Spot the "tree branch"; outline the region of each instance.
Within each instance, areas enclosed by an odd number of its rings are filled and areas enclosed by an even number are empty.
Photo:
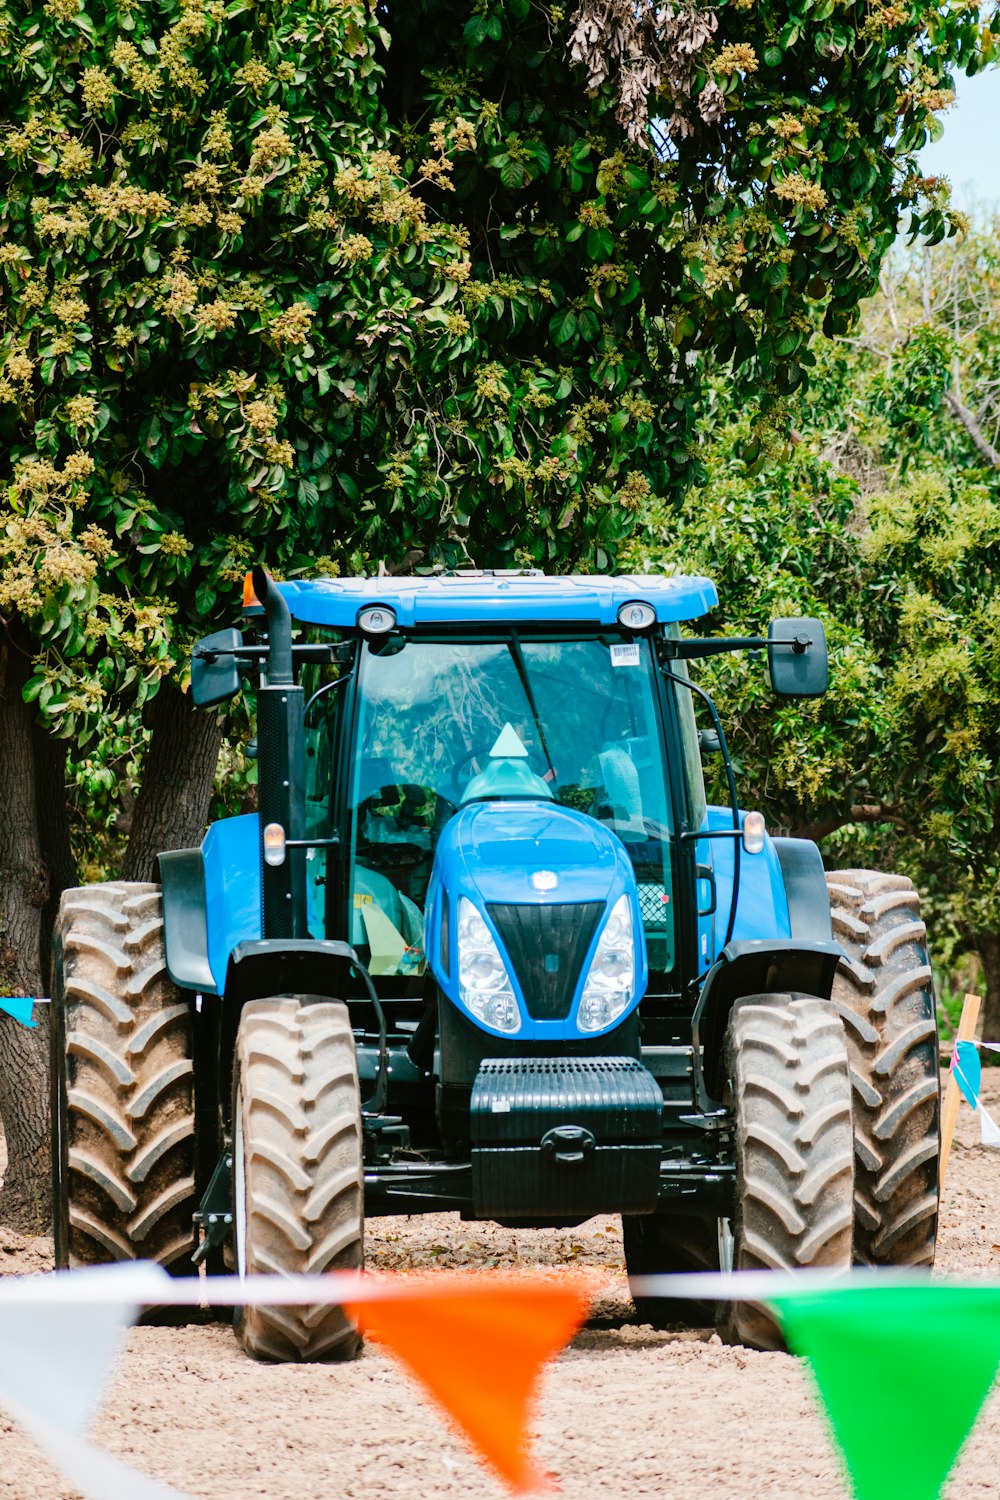
[[[1000,453],[982,432],[974,414],[954,392],[950,390],[945,393],[945,401],[950,411],[965,428],[978,452],[993,468],[1000,469]]]

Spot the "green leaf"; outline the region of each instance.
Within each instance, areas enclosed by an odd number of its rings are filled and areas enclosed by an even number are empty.
[[[554,343],[559,347],[566,344],[576,336],[578,320],[576,312],[569,306],[555,313],[549,323],[549,332]]]
[[[500,177],[503,184],[508,190],[515,190],[523,186],[527,179],[527,170],[523,164],[505,155],[500,166]]]
[[[774,351],[778,357],[784,358],[795,352],[801,344],[803,336],[801,332],[794,330],[786,330],[780,334],[775,342]]]
[[[605,261],[611,257],[614,247],[614,241],[610,229],[603,227],[589,229],[587,234],[586,249],[588,256],[597,261]]]

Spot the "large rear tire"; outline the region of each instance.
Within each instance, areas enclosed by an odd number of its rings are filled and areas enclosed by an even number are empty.
[[[726,1063],[732,1091],[736,1148],[736,1200],[733,1224],[733,1265],[735,1270],[851,1267],[854,1170],[850,1073],[843,1025],[827,1001],[806,997],[768,995],[743,998],[733,1008],[726,1039]],[[758,1304],[725,1303],[720,1330],[728,1340],[763,1350],[785,1347],[775,1319]]]
[[[238,1274],[317,1274],[334,1270],[360,1269],[363,1263],[363,1183],[361,1117],[355,1045],[347,1008],[342,1003],[285,997],[253,1001],[243,1007],[237,1041],[233,1115],[235,1248]],[[340,1305],[309,1307],[249,1307],[237,1310],[234,1325],[241,1345],[252,1357],[275,1361],[351,1360],[358,1355],[361,1340]]]
[[[856,1154],[854,1258],[859,1265],[933,1265],[936,1243],[940,1141],[939,1069],[935,1002],[919,897],[907,877],[854,870],[827,874],[834,934],[848,955],[839,965],[831,996],[844,1021],[853,1082]]]
[[[52,1126],[56,1265],[63,1267],[147,1258],[182,1273],[195,1245],[195,1132],[190,1000],[172,984],[166,973],[160,889],[157,885],[119,882],[67,890],[62,897],[55,932],[55,976],[52,1027]]]
[[[642,1216],[623,1216],[623,1243],[630,1284],[633,1278],[676,1273],[716,1271],[720,1270],[720,1221],[715,1217],[656,1213]],[[687,1327],[705,1327],[715,1325],[718,1311],[716,1302],[651,1297],[633,1294],[638,1320],[657,1328],[680,1324]]]

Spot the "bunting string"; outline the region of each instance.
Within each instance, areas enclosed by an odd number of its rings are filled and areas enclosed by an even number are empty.
[[[857,1500],[936,1500],[995,1380],[1000,1360],[1000,1284],[933,1280],[925,1273],[888,1271],[786,1273],[765,1271],[651,1276],[632,1280],[637,1296],[761,1302],[775,1311],[792,1350],[806,1359]],[[467,1272],[441,1272],[417,1279],[339,1273],[323,1277],[212,1279],[214,1305],[308,1305],[342,1303],[361,1328],[406,1366],[494,1473],[516,1494],[540,1493],[548,1482],[529,1452],[527,1427],[542,1371],[579,1328],[596,1289],[593,1280],[579,1275],[506,1278]],[[172,1279],[156,1266],[135,1263],[0,1282],[0,1403],[89,1500],[191,1500],[91,1445],[86,1435],[110,1376],[123,1333],[144,1306],[200,1306],[206,1287],[198,1278]],[[878,1421],[872,1421],[870,1392],[879,1391]],[[669,1431],[670,1411],[663,1409],[664,1435]]]

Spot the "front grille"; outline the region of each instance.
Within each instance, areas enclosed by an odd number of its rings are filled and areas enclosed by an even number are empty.
[[[604,908],[602,902],[554,904],[489,904],[487,909],[499,933],[518,980],[530,1015],[535,1020],[563,1020],[569,1015],[581,968]]]

